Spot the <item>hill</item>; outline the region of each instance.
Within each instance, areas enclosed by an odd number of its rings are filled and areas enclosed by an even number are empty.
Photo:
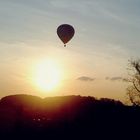
[[[140,126],[140,107],[127,106],[123,104],[119,101],[114,100],[105,98],[101,98],[100,101],[93,97],[70,96],[54,97],[48,97],[43,99],[35,96],[29,95],[11,95],[5,97],[0,100],[0,132],[4,137],[8,136],[13,136],[19,139],[29,137],[34,138],[49,138],[54,139],[58,138],[69,139],[76,139],[83,138],[87,139],[104,138],[111,139],[116,138],[121,139],[124,137],[133,137],[133,138],[137,136],[138,129],[136,128]],[[113,138],[112,133],[114,136]]]

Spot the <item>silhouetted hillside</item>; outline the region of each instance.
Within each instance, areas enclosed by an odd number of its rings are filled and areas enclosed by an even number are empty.
[[[4,97],[0,101],[0,133],[4,135],[8,133],[8,136],[16,136],[17,138],[24,137],[39,138],[43,137],[54,139],[52,138],[75,139],[83,138],[88,139],[102,138],[112,139],[117,138],[119,139],[123,137],[136,137],[139,130],[136,128],[140,126],[140,108],[138,107],[126,106],[119,101],[117,101],[110,99],[103,98],[99,100],[93,97],[70,96],[56,97],[48,97],[44,99],[35,96],[27,95],[13,95]],[[113,138],[112,133],[114,136]]]

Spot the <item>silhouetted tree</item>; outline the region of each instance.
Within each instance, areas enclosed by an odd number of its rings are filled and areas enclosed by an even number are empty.
[[[140,59],[136,59],[138,60],[130,60],[129,63],[129,69],[130,73],[129,74],[129,79],[128,77],[127,82],[130,82],[130,84],[127,89],[127,94],[129,98],[129,100],[132,104],[136,106],[139,105],[140,105]]]

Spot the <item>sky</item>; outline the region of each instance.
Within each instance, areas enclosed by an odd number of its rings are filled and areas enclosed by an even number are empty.
[[[119,100],[125,100],[127,84],[121,80],[129,73],[127,72],[128,60],[134,58],[138,58],[140,50],[140,38],[139,40],[140,32],[140,0],[69,0],[0,0],[0,80],[0,97],[13,94],[30,94],[44,97],[48,96],[77,95],[111,98]],[[46,91],[37,85],[40,79],[36,82],[37,77],[43,77],[43,70],[39,70],[40,64],[44,65],[42,63],[50,61],[51,72],[50,74],[53,78],[59,76],[59,81],[56,87]],[[56,31],[58,26],[66,23],[72,25],[75,30],[75,34],[71,41],[67,45],[67,47],[63,47],[63,44],[57,36]]]

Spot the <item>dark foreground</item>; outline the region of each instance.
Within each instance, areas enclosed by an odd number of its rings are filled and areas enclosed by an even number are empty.
[[[0,140],[7,139],[38,139],[42,140],[43,139],[47,139],[51,140],[53,139],[78,140],[83,139],[88,140],[93,139],[104,139],[102,140],[110,139],[114,140],[115,139],[122,140],[131,139],[135,140],[136,139],[140,139],[140,107],[125,106],[121,102],[109,99],[102,99],[98,100],[93,97],[70,96],[60,97],[51,97],[43,99],[34,96],[26,95],[14,95],[5,97],[0,100]]]

